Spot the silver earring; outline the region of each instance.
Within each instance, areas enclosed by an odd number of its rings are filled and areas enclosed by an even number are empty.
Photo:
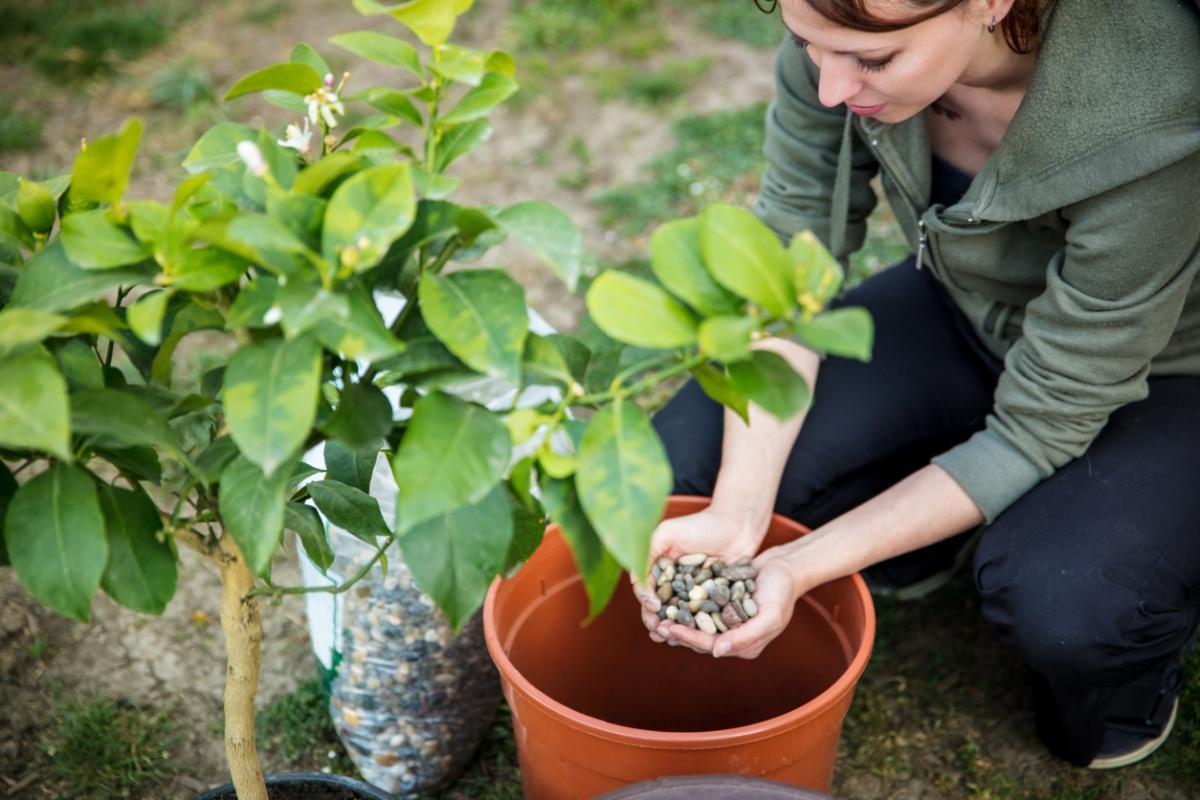
[[[994,33],[997,23],[995,16],[992,16],[991,22],[987,27],[988,33]]]

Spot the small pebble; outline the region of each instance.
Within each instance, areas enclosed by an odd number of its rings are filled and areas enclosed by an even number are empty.
[[[710,614],[711,615],[720,613],[721,608],[717,603],[711,600],[704,600],[699,603],[699,610]]]
[[[723,576],[731,580],[736,581],[750,579],[756,576],[757,572],[754,567],[747,565],[742,565],[725,568]]]
[[[695,622],[697,627],[701,630],[712,635],[716,634],[717,630],[716,626],[711,616],[703,611],[695,615]]]
[[[689,593],[688,596],[690,600],[704,600],[708,598],[708,592],[701,586],[694,586]]]
[[[708,557],[706,554],[700,553],[692,553],[680,557],[677,561],[678,564],[682,566],[696,566],[704,563]]]
[[[757,614],[757,604],[751,597],[747,597],[742,604],[747,616],[752,617]]]
[[[657,596],[661,601],[666,602],[674,596],[674,588],[669,584],[665,584],[658,587]]]
[[[756,582],[754,578],[750,578],[745,581],[745,585],[747,592],[753,594],[756,590]]]
[[[714,577],[711,570],[707,568],[702,568],[694,574],[694,579],[697,583],[702,584]]]
[[[710,615],[719,633],[725,633],[730,629],[723,619],[721,615],[719,613]]]
[[[731,629],[739,627],[742,623],[741,619],[737,614],[732,604],[724,607],[721,612],[720,617],[725,624]]]
[[[731,600],[740,601],[746,596],[746,589],[745,585],[741,580],[733,584],[731,591]]]
[[[679,610],[677,606],[673,605],[669,605],[665,607],[665,612],[666,618],[675,621]]]
[[[704,601],[698,599],[694,600],[689,600],[686,604],[689,610],[694,614],[700,611],[702,605]]]
[[[686,626],[694,628],[696,624],[692,613],[688,608],[680,606],[682,607],[678,607],[675,622]]]
[[[730,607],[732,607],[739,618],[743,622],[747,621],[749,617],[744,608],[742,601],[736,600],[732,600],[730,603]]]

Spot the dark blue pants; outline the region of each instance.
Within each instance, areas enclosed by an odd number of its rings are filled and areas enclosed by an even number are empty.
[[[1175,660],[1200,616],[1200,377],[1151,378],[1149,398],[1117,410],[1089,450],[1021,497],[984,530],[973,565],[984,615],[1036,674],[1035,695],[1039,733],[1055,753],[1077,764],[1088,764],[1099,750],[1104,720],[1154,701],[1155,676]],[[875,347],[870,364],[830,356],[822,363],[812,407],[786,465],[775,510],[813,528],[871,498],[983,427],[1003,364],[982,346],[965,319],[927,271],[915,271],[911,259],[869,279],[845,295],[838,305],[866,306],[875,320]],[[691,382],[654,419],[674,467],[677,493],[711,495],[720,458],[724,411]],[[921,559],[921,551],[900,558]]]

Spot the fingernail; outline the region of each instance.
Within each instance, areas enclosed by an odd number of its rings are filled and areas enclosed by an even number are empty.
[[[727,655],[731,649],[730,643],[726,642],[719,642],[714,649],[714,656],[719,657]]]

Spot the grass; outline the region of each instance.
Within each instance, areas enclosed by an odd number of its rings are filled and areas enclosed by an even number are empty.
[[[21,112],[14,107],[13,98],[6,93],[0,93],[0,153],[33,150],[39,149],[42,145],[42,132],[45,123],[42,117]]]
[[[633,64],[598,71],[596,80],[599,98],[606,101],[622,97],[642,106],[654,106],[679,98],[712,68],[714,61],[711,57],[696,57],[698,58],[670,60],[658,69],[647,70]]]
[[[157,72],[150,78],[148,90],[151,98],[157,106],[189,113],[212,104],[216,101],[216,93],[210,76],[205,68],[189,60],[163,69]]]
[[[690,9],[702,29],[720,38],[740,41],[758,48],[765,48],[777,46],[784,34],[778,11],[771,14],[764,14],[756,8],[752,0],[685,0],[683,6]]]
[[[676,119],[671,125],[676,142],[673,149],[653,159],[644,166],[645,180],[611,189],[596,197],[596,202],[602,210],[602,221],[625,235],[637,235],[653,223],[680,216],[692,215],[711,202],[725,199],[744,206],[755,191],[764,163],[762,154],[765,105],[760,103],[741,109]]]
[[[0,60],[10,63],[32,61],[39,70],[58,79],[73,79],[114,74],[122,63],[132,60],[165,42],[168,35],[193,9],[194,0],[167,0],[163,3],[144,0],[109,0],[105,2],[79,3],[74,0],[0,0],[0,18],[6,21],[0,29]]]
[[[329,695],[322,679],[315,677],[291,693],[275,700],[256,715],[256,726],[260,748],[275,755],[289,768],[321,769],[327,767],[335,774],[357,776],[358,772],[339,739],[329,713]]]
[[[176,739],[171,722],[174,710],[144,711],[124,701],[107,698],[92,698],[67,703],[60,708],[60,719],[45,745],[52,773],[64,784],[59,797],[83,800],[107,800],[139,794],[171,777],[171,751]]]

